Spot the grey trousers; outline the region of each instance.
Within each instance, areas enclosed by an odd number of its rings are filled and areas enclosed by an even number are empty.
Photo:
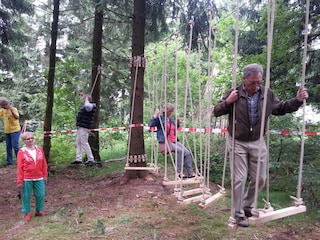
[[[247,142],[241,141],[235,139],[234,144],[234,162],[230,161],[230,166],[231,172],[233,179],[233,202],[232,202],[235,213],[235,217],[244,217],[244,208],[252,208],[254,204],[256,187],[255,186],[257,180],[259,182],[257,191],[260,193],[264,186],[266,181],[267,167],[267,148],[264,139],[261,139],[261,149],[260,146],[260,142],[259,140]],[[232,139],[229,135],[228,142],[230,157],[232,153]],[[260,149],[260,166],[259,179],[257,179],[257,170],[259,155],[259,147]],[[247,180],[249,181],[246,193],[244,193]]]
[[[182,143],[178,142],[174,143],[171,143],[172,148],[172,152],[177,152],[177,157],[176,161],[177,169],[177,173],[181,173],[182,164],[183,158],[185,163],[186,169],[188,174],[191,175],[193,174],[192,161],[192,159],[190,151],[186,148],[184,147]]]
[[[94,159],[90,146],[88,142],[89,132],[90,130],[85,128],[79,127],[77,131],[76,142],[76,161],[82,161],[82,150],[85,150],[87,156],[87,160],[90,161],[94,161]]]

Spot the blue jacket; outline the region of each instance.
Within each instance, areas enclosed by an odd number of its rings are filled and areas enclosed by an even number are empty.
[[[160,117],[154,118],[152,117],[149,123],[149,126],[152,127],[157,127],[157,141],[160,142],[165,142],[165,136],[162,127],[163,125],[164,130],[166,129],[166,125],[165,116],[163,115],[158,116]],[[173,125],[176,130],[176,125],[174,120],[170,118],[169,119],[170,123]],[[162,126],[161,124],[162,122]]]

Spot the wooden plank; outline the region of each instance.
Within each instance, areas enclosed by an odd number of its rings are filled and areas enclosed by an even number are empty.
[[[154,167],[125,167],[125,170],[144,170],[153,171],[157,172],[158,170],[158,168]]]
[[[196,188],[194,189],[186,190],[182,192],[182,196],[187,196],[199,194],[203,192],[203,188]]]
[[[182,191],[182,195],[181,192],[180,190],[179,192],[179,190],[174,193],[174,195],[176,195],[178,197],[183,196],[181,197],[186,196],[187,196],[199,194],[201,193],[202,195],[203,191],[203,188],[196,188],[194,189],[193,189]]]
[[[219,200],[225,196],[226,192],[222,191],[219,191],[219,192],[206,199],[204,202],[199,203],[199,207],[204,209],[208,207],[211,204]]]
[[[167,180],[162,181],[162,184],[166,186],[172,185],[181,184],[182,181],[182,185],[189,184],[191,184],[200,183],[201,179],[199,178],[187,178],[182,180],[180,179],[175,180],[171,181]]]
[[[298,205],[300,206],[293,206],[286,208],[274,211],[268,212],[261,212],[258,217],[249,217],[248,220],[250,224],[259,224],[270,221],[286,217],[300,213],[305,212],[306,212],[306,206],[302,205]]]
[[[178,203],[180,205],[184,205],[193,203],[201,201],[202,198],[203,200],[203,195],[198,195],[200,196],[195,196],[190,198],[184,199],[180,201],[179,199]],[[206,194],[204,196],[205,198],[210,196],[212,195]]]

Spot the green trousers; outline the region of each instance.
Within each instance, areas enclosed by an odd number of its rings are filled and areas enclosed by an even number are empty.
[[[22,201],[21,212],[24,213],[29,213],[31,208],[31,202],[32,192],[34,193],[36,204],[36,211],[41,211],[44,209],[45,189],[45,184],[44,180],[27,181],[25,180],[23,185],[22,192]]]

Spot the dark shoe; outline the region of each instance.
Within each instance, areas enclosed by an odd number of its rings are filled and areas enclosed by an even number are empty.
[[[188,175],[187,178],[195,178],[197,176],[194,174],[190,174],[192,175]]]
[[[249,222],[243,217],[238,217],[237,220],[237,225],[241,227],[249,227]]]
[[[76,165],[78,164],[82,164],[82,162],[81,161],[75,161],[70,164]]]
[[[250,208],[244,208],[244,212],[246,217],[249,218],[247,217],[252,217],[253,216],[251,212],[252,209]]]
[[[14,164],[10,163],[7,162],[1,166],[5,167],[12,166]]]
[[[185,179],[189,177],[185,175],[182,175],[178,174],[178,178],[182,179],[180,178]]]
[[[84,162],[84,165],[87,166],[91,166],[96,164],[96,162],[94,161],[88,161]]]
[[[35,216],[38,217],[47,216],[47,213],[43,211],[39,211],[35,213]]]

